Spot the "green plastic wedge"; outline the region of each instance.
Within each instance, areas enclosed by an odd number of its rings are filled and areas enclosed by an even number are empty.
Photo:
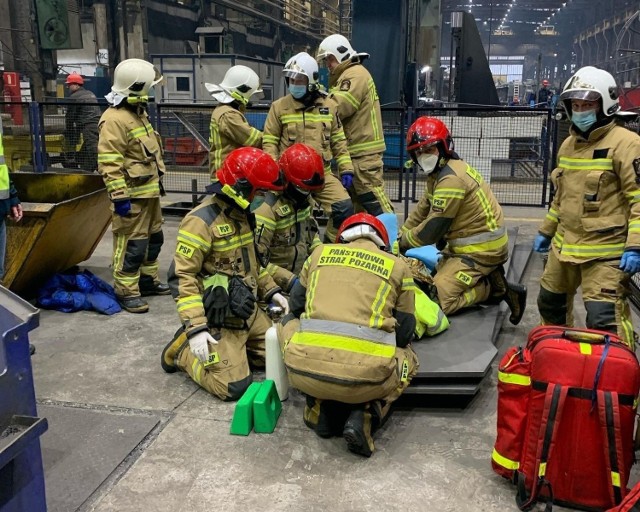
[[[253,410],[253,403],[256,396],[261,389],[262,383],[254,382],[248,388],[240,399],[236,404],[230,429],[230,433],[234,435],[241,435],[246,436],[251,432],[254,423]]]
[[[272,433],[275,429],[282,407],[275,384],[274,380],[265,380],[253,402],[254,429],[256,433]]]

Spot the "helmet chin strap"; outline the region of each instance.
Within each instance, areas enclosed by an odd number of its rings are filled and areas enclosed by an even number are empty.
[[[232,186],[228,185],[224,185],[222,188],[222,192],[229,197],[235,201],[235,202],[241,209],[245,210],[250,207],[250,202],[239,194]]]

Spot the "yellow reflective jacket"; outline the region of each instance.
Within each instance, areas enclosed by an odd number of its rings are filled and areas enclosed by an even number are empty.
[[[279,195],[270,192],[265,195],[265,200],[254,212],[256,220],[256,242],[261,251],[269,253],[270,257],[267,269],[279,286],[286,290],[290,289],[291,279],[300,272],[304,263],[313,250],[321,243],[319,236],[319,227],[312,214],[313,205],[311,197],[301,206],[294,201],[281,194]],[[280,269],[288,271],[283,274]]]
[[[291,372],[343,384],[383,383],[396,369],[396,346],[405,346],[412,337],[415,326],[415,286],[410,270],[402,260],[378,248],[374,242],[363,238],[344,244],[328,244],[317,247],[306,261],[300,274],[300,287],[294,287],[290,301],[293,314],[301,316],[300,328],[284,347],[285,363]],[[303,292],[304,296],[301,301],[298,294]]]
[[[401,229],[400,249],[404,251],[409,248],[435,244],[443,240],[447,242],[447,252],[460,256],[466,256],[482,265],[493,266],[504,263],[508,256],[508,239],[502,209],[495,198],[489,186],[475,169],[462,160],[449,160],[446,166],[439,171],[428,175],[425,193],[418,203],[417,207],[408,217]],[[433,239],[438,224],[449,226],[439,239]]]
[[[258,299],[268,302],[271,296],[280,290],[266,270],[259,265],[254,244],[254,234],[247,213],[217,194],[208,198],[200,205],[186,215],[179,226],[176,249],[174,257],[174,272],[170,279],[172,286],[178,290],[177,303],[178,314],[188,333],[195,330],[200,330],[207,322],[202,299],[203,289],[203,281],[217,275],[230,277],[238,274],[252,290]]]
[[[640,136],[613,121],[607,125],[594,129],[586,140],[572,128],[570,136],[564,141],[558,153],[558,163],[551,176],[556,192],[548,213],[539,230],[543,234],[553,238],[552,246],[559,260],[564,262],[579,263],[595,260],[620,258],[625,249],[640,249]]]
[[[330,76],[331,85],[330,92],[330,97],[338,103],[338,113],[344,127],[344,131],[347,138],[349,152],[352,158],[384,152],[386,148],[383,131],[382,117],[379,98],[373,78],[367,69],[361,63],[349,61],[338,66]]]
[[[103,114],[99,121],[98,162],[98,170],[102,176],[111,200],[160,197],[160,180],[165,170],[161,139],[150,123],[146,111],[140,115],[126,107],[109,107]]]
[[[262,132],[250,126],[242,112],[226,104],[221,104],[213,110],[210,123],[210,150],[209,167],[212,181],[217,181],[215,173],[221,167],[222,163],[231,151],[240,147],[261,147],[262,141]]]
[[[263,138],[263,150],[277,160],[284,150],[296,143],[304,143],[314,148],[323,158],[325,165],[325,172],[331,172],[330,161],[335,158],[340,174],[347,172],[353,173],[353,165],[348,151],[346,139],[342,125],[337,114],[337,103],[325,96],[318,94],[309,108],[288,93],[285,97],[279,99],[272,103],[265,122]]]

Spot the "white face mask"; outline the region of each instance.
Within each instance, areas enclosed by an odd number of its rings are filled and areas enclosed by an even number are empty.
[[[418,155],[417,160],[420,169],[427,174],[429,174],[434,171],[438,163],[439,155],[435,154],[428,154],[425,153]]]

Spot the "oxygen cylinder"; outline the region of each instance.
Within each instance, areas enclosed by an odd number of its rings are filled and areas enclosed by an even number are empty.
[[[285,401],[288,397],[289,384],[287,371],[284,363],[283,356],[278,338],[276,326],[276,318],[282,312],[282,308],[271,306],[267,311],[269,315],[274,321],[273,325],[266,331],[265,336],[266,379],[274,381],[280,401]]]

